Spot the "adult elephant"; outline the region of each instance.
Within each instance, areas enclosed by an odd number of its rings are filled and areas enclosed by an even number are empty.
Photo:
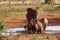
[[[31,19],[36,20],[37,20],[37,11],[35,9],[29,8],[28,7],[26,17],[27,21],[27,25],[23,28],[27,28],[29,26]],[[35,22],[36,22],[36,21],[35,20]]]

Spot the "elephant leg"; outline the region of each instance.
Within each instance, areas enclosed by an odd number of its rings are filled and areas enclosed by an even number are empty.
[[[44,32],[46,27],[46,22],[44,25]]]
[[[42,33],[42,30],[40,29],[39,28],[37,32],[39,33]]]
[[[42,35],[43,31],[43,27],[40,32]]]
[[[47,26],[48,24],[48,19],[46,17],[44,20],[44,31]]]
[[[43,27],[38,28],[38,32],[37,30],[38,33],[43,33]]]
[[[23,27],[26,28],[24,29],[28,28],[28,25],[27,25]]]
[[[28,33],[31,34],[32,32],[31,33],[31,29],[32,28],[28,27]]]
[[[35,25],[35,33],[39,32],[38,31],[38,25]]]

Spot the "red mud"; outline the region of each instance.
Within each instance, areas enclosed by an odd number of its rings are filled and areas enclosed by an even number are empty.
[[[24,16],[17,16],[13,17],[6,17],[5,22],[6,22],[6,26],[9,28],[14,27],[12,28],[17,27],[22,27],[26,25],[27,23],[26,17]],[[52,26],[60,26],[60,15],[58,14],[54,15],[43,15],[39,18],[47,18],[49,22],[49,24],[47,25]]]
[[[33,40],[33,39],[37,40],[37,38],[40,40],[60,40],[60,34],[54,35],[42,34],[24,34],[26,35],[21,35],[13,36],[9,36],[5,37],[9,39],[7,40],[16,40],[14,39],[19,40]],[[12,28],[17,27],[24,27],[22,26],[26,25],[26,23],[27,21],[25,16],[17,16],[15,17],[6,17],[5,22],[6,22],[6,26],[9,28],[14,27]],[[60,15],[45,15],[44,17],[44,15],[40,18],[48,18],[49,22],[50,23],[47,25],[53,26],[51,25],[56,26],[60,26]]]

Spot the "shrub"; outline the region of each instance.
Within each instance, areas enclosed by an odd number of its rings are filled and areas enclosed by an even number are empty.
[[[5,25],[4,20],[0,19],[0,31],[0,35],[3,35],[1,33],[4,32],[5,28]]]

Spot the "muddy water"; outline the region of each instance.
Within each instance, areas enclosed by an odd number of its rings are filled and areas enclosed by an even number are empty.
[[[20,28],[9,28],[4,32],[3,31],[2,35],[12,35],[23,34],[22,31],[26,31],[28,29]]]
[[[12,35],[23,34],[21,31],[25,31],[28,29],[20,28],[9,28],[4,32],[3,31],[2,35]],[[49,34],[59,34],[60,32],[58,32],[56,31],[60,31],[60,26],[47,26],[45,30],[47,31],[44,33]],[[51,31],[48,31],[49,30]],[[52,31],[53,31],[53,32],[52,33]],[[24,32],[24,33],[25,33],[26,32]]]
[[[47,26],[45,30],[47,31],[44,33],[49,34],[60,34],[60,26]]]

